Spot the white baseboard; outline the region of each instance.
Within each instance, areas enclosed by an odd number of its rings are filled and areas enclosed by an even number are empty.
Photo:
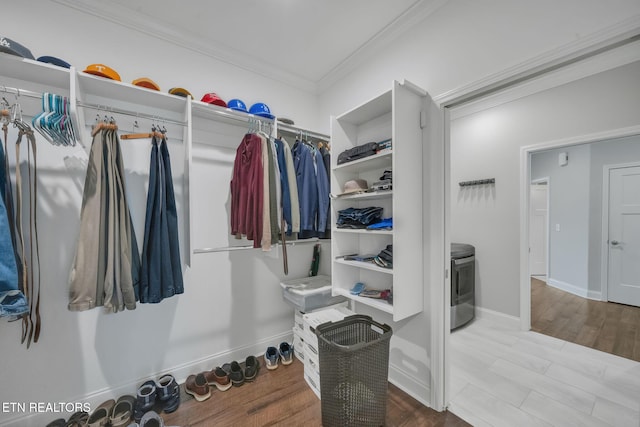
[[[602,292],[589,290],[587,296],[588,299],[600,301],[604,301],[603,299]]]
[[[501,325],[510,329],[519,330],[520,328],[520,318],[515,316],[510,315],[496,311],[480,307],[475,307],[475,318],[482,320],[487,320]]]
[[[431,394],[430,385],[429,385],[417,380],[414,375],[409,374],[397,366],[390,364],[389,369],[389,382],[391,383],[427,407],[431,407]]]
[[[592,291],[587,289],[581,288],[576,286],[553,278],[549,278],[547,282],[548,285],[561,290],[572,294],[580,297],[599,301],[602,300],[602,293],[598,291]]]
[[[135,395],[138,386],[149,379],[157,379],[161,376],[169,373],[173,375],[178,383],[183,383],[189,375],[211,369],[216,366],[220,366],[233,360],[242,361],[249,355],[262,356],[267,346],[272,346],[284,341],[293,342],[293,330],[289,330],[261,340],[253,344],[232,349],[174,367],[144,378],[138,378],[117,387],[104,389],[93,392],[85,396],[81,396],[68,401],[73,402],[90,402],[91,408],[95,408],[103,402],[109,399],[115,399],[126,394]],[[37,413],[21,415],[0,422],[3,426],[12,427],[40,427],[47,424],[57,418],[67,418],[72,414],[58,413]]]

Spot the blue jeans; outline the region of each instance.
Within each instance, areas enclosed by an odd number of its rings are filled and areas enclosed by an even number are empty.
[[[10,225],[7,211],[5,205],[4,197],[5,193],[6,177],[4,152],[0,143],[0,186],[3,197],[0,200],[0,310],[0,317],[16,317],[29,312],[29,308],[27,299],[18,287],[18,273],[14,248],[12,242]]]
[[[356,223],[366,226],[376,222],[381,218],[383,209],[380,207],[368,207],[364,208],[349,208],[338,211],[338,215],[337,224],[338,226]]]

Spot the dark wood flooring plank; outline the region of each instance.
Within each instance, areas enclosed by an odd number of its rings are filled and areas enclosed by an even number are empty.
[[[296,359],[293,364],[270,371],[262,368],[255,381],[223,392],[213,388],[211,398],[203,402],[198,402],[183,391],[185,386],[181,384],[182,402],[178,410],[171,414],[161,414],[166,425],[188,427],[218,427],[237,426],[242,427],[289,426],[322,427],[321,402],[308,386],[303,377],[304,366]],[[438,412],[426,407],[393,385],[389,384],[386,424],[390,426],[423,426],[460,427],[469,425],[450,412]]]

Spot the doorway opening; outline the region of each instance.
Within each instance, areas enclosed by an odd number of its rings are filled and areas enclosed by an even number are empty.
[[[640,163],[621,163],[621,159],[637,159],[640,154],[640,138],[637,130],[628,134],[622,131],[603,137],[596,135],[523,148],[521,198],[521,327],[575,343],[635,360],[640,360],[640,336],[637,332],[637,322],[640,318],[640,303],[632,299],[633,294],[640,296],[640,268],[637,263],[640,253],[640,199]],[[587,150],[586,166],[583,171],[590,175],[573,180],[568,187],[559,177],[558,152]],[[541,177],[540,173],[544,168],[531,161],[546,153],[555,163],[555,172],[550,176]],[[543,209],[541,183],[547,182],[547,233],[541,233]],[[545,234],[547,238],[546,270],[540,261],[541,241]],[[622,300],[611,298],[611,289],[623,290],[627,296]],[[562,246],[568,242],[574,243],[580,239],[580,243],[572,247]],[[571,272],[570,262],[577,263],[574,268],[583,272]],[[580,191],[585,193],[586,201],[576,196]],[[554,184],[554,195],[549,185],[550,179]],[[584,212],[582,220],[578,212]],[[575,255],[582,251],[581,258]]]

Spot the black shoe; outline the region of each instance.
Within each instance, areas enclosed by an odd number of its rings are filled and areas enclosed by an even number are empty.
[[[180,402],[180,390],[175,378],[169,374],[160,378],[156,384],[156,391],[158,399],[162,402],[162,406],[165,413],[171,413],[178,409]]]
[[[156,383],[152,380],[148,380],[139,387],[137,391],[136,398],[136,402],[134,412],[134,419],[138,424],[140,420],[145,413],[153,409],[155,403],[156,397]]]
[[[246,358],[244,376],[246,381],[253,381],[258,374],[260,368],[260,364],[258,359],[255,356],[251,355]]]
[[[243,384],[245,380],[245,377],[242,369],[240,365],[237,361],[233,361],[231,364],[231,368],[230,377],[231,381],[234,386],[239,386]]]

